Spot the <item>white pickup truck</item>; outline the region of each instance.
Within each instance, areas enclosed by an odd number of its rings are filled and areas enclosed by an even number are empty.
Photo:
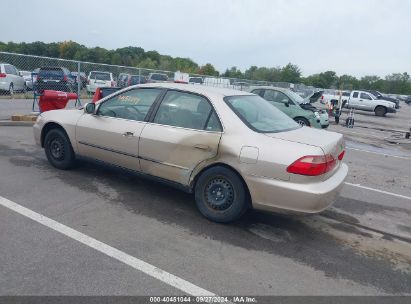
[[[345,103],[345,107],[355,109],[374,112],[376,116],[385,116],[386,113],[396,113],[396,107],[395,103],[384,99],[379,99],[373,95],[367,92],[355,90],[351,92],[346,104]]]

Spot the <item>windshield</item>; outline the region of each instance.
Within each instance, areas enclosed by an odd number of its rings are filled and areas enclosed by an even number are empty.
[[[299,95],[293,91],[289,90],[287,93],[291,99],[299,104],[304,103],[304,98],[303,98]]]
[[[241,95],[237,96],[224,97],[224,100],[242,121],[250,128],[258,132],[267,133],[272,133],[285,131],[300,128],[299,124],[297,123],[289,117],[267,101],[259,96],[251,95]]]

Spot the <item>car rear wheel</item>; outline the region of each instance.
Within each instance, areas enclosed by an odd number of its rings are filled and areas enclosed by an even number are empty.
[[[200,212],[207,218],[216,222],[224,223],[233,221],[241,217],[248,208],[248,198],[247,191],[243,182],[237,174],[228,168],[220,166],[216,166],[209,169],[202,173],[197,182],[195,188],[195,198],[196,204]]]
[[[387,109],[385,107],[381,106],[377,106],[374,111],[376,116],[381,116],[379,117],[385,116],[385,115],[387,111]]]
[[[59,169],[65,170],[70,168],[73,166],[75,159],[75,155],[70,142],[67,136],[63,130],[59,129],[52,129],[46,134],[44,146],[46,155],[48,160],[50,164]]]
[[[299,124],[302,126],[310,126],[310,125],[309,121],[305,118],[301,117],[296,117],[294,120]]]

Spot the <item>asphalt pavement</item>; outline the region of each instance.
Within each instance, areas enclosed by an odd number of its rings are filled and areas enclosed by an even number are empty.
[[[411,152],[393,147],[379,150],[374,147],[349,141],[345,159],[351,170],[340,197],[333,207],[317,216],[283,216],[250,210],[240,221],[226,225],[213,223],[203,218],[196,209],[192,196],[172,188],[142,179],[117,169],[82,161],[71,171],[59,171],[49,165],[42,149],[34,145],[31,127],[4,127],[0,128],[0,199],[4,201],[0,208],[0,295],[181,295],[197,288],[219,295],[356,295],[411,294],[411,187],[410,182]],[[27,208],[20,212],[5,206],[5,202]],[[155,271],[147,270],[144,266],[155,267]],[[29,218],[30,211],[38,217]]]

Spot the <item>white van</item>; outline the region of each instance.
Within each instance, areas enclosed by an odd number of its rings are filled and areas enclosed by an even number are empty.
[[[88,93],[95,93],[96,89],[100,87],[100,88],[105,87],[115,87],[116,84],[114,80],[113,74],[109,72],[95,71],[91,71],[88,76],[87,84],[86,88]]]

